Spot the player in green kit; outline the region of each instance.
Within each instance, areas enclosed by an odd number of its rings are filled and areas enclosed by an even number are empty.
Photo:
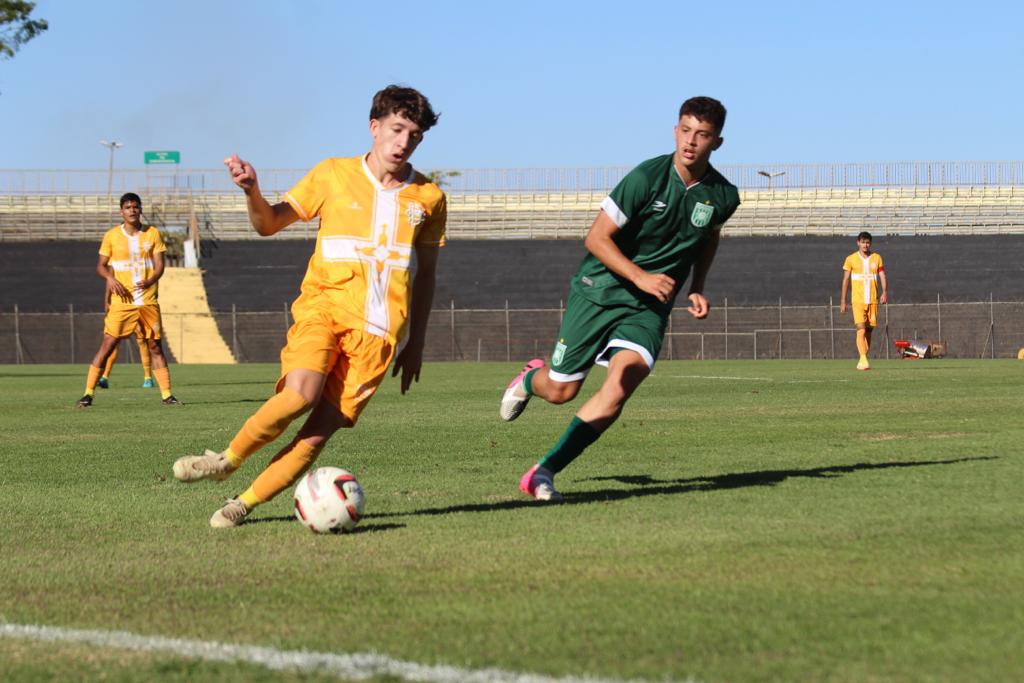
[[[683,283],[690,277],[688,313],[701,320],[709,314],[709,304],[703,293],[705,281],[717,249],[721,227],[740,205],[738,190],[709,164],[710,155],[722,145],[726,110],[720,102],[708,97],[694,97],[683,103],[675,129],[675,152],[645,161],[631,171],[602,202],[600,211],[585,239],[586,255],[571,281],[564,317],[548,368],[542,359],[532,359],[508,386],[501,400],[500,416],[508,421],[518,418],[532,395],[558,405],[574,399],[594,363],[609,368],[600,390],[582,405],[563,434],[545,456],[521,477],[520,491],[541,501],[559,501],[562,495],[554,488],[554,476],[572,462],[617,419],[626,402],[651,371],[661,347],[669,315]]]

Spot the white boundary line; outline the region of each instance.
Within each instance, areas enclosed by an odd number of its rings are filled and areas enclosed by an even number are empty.
[[[699,379],[720,380],[758,381],[767,382],[774,382],[775,380],[771,378],[761,377],[726,376],[685,375],[671,375],[671,378]]]
[[[685,375],[684,375],[671,375],[670,378],[718,380],[749,381],[792,384],[809,383],[842,383],[849,382],[849,379],[806,380],[789,380],[760,377],[726,376]]]
[[[277,670],[293,670],[333,675],[341,679],[365,680],[373,676],[390,676],[401,680],[435,683],[632,683],[624,680],[569,676],[560,678],[494,669],[470,669],[441,665],[428,665],[398,660],[374,653],[338,654],[221,643],[216,642],[140,635],[122,631],[84,630],[0,622],[0,638],[19,639],[42,642],[82,643],[102,647],[142,652],[165,653],[184,658],[215,662],[243,662]],[[687,679],[687,683],[697,683],[692,679]]]

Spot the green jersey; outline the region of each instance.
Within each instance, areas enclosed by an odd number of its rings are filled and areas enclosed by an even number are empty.
[[[600,206],[619,228],[612,238],[624,255],[645,271],[670,275],[681,287],[710,235],[732,216],[740,202],[737,188],[711,167],[699,182],[687,188],[673,164],[674,154],[668,154],[645,161],[628,173],[602,202]],[[587,254],[572,279],[572,289],[591,302],[601,305],[624,305],[640,308],[670,309],[674,300],[662,305],[654,296],[641,291],[629,281],[612,272],[595,256]]]

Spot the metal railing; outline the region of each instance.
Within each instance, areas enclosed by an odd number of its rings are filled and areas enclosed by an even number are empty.
[[[695,321],[682,309],[676,309],[669,322],[661,359],[856,359],[855,334],[848,314],[841,317],[833,301],[817,305],[730,306],[726,298],[705,321]],[[892,304],[881,307],[872,346],[873,358],[897,357],[892,341],[905,338],[944,343],[949,358],[1011,358],[1024,343],[1024,301],[943,302],[938,296],[933,303]],[[433,310],[429,323],[425,359],[432,361],[515,361],[549,354],[564,312],[561,308],[531,309],[459,309],[452,301],[448,307]],[[103,313],[75,311],[71,306],[61,313],[27,313],[17,309],[0,312],[0,363],[86,363],[94,356],[102,336]],[[217,311],[212,315],[225,342],[238,362],[276,362],[291,320],[285,304],[273,311]],[[170,347],[187,348],[202,341],[187,338],[185,323],[165,328]],[[126,357],[132,358],[134,341],[126,343]]]
[[[980,161],[882,161],[876,162],[797,164],[788,163],[724,164],[716,167],[740,189],[900,187],[913,186],[1024,186],[1024,160]],[[47,194],[88,194],[107,195],[108,180],[114,197],[128,191],[148,193],[172,190],[186,190],[196,193],[220,193],[237,191],[223,168],[205,169],[183,169],[161,166],[142,169],[116,169],[108,176],[109,170],[25,169],[0,169],[0,194],[42,193]],[[630,170],[629,166],[571,168],[471,168],[439,169],[449,174],[444,181],[445,189],[452,192],[607,192]],[[285,192],[306,174],[308,169],[269,169],[259,169],[261,187],[268,192]]]

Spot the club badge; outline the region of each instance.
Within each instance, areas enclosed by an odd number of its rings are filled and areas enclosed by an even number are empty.
[[[694,207],[690,220],[695,227],[701,228],[707,226],[711,221],[714,211],[714,207],[711,205],[698,202]]]

